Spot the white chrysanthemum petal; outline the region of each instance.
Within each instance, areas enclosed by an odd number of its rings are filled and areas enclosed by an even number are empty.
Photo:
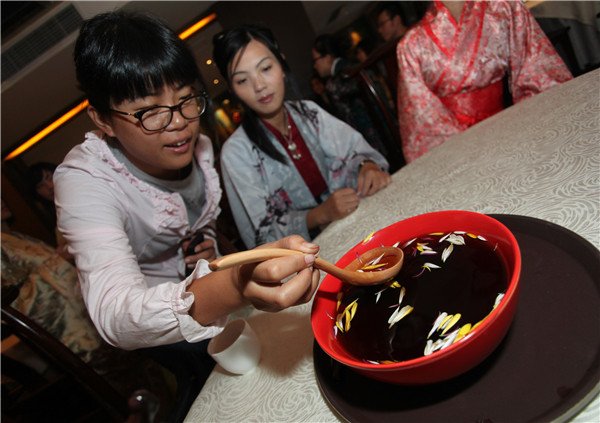
[[[405,295],[406,291],[406,290],[403,286],[400,291],[398,304],[400,305],[402,303],[404,295]]]
[[[427,356],[433,353],[433,342],[432,340],[428,340],[425,347],[424,352],[424,356]]]
[[[380,256],[375,259],[374,259],[367,264],[370,265],[374,265],[378,264],[382,257],[383,259],[384,255],[385,254],[381,254]]]
[[[401,308],[399,306],[394,312],[388,321],[390,325],[390,327],[402,319],[411,312],[412,312],[413,308],[412,306],[408,305],[405,306]]]
[[[434,322],[434,323],[427,337],[428,338],[438,329],[441,323],[448,315],[446,312],[441,312],[443,313],[440,313]]]
[[[450,244],[447,248],[444,249],[441,258],[443,263],[444,262],[445,262],[452,252],[453,252],[454,244]]]
[[[447,239],[447,241],[453,244],[458,245],[465,245],[465,241],[463,236],[455,234],[451,234]]]
[[[495,302],[493,308],[494,309],[496,308],[499,303],[500,303],[503,298],[505,294],[503,293],[499,293],[495,300]]]
[[[413,239],[405,243],[402,248],[404,248],[408,246],[414,242],[417,238],[413,238]]]
[[[456,330],[447,335],[445,339],[444,339],[441,347],[439,348],[441,349],[445,348],[453,343],[457,336],[459,331],[459,329],[456,329]]]

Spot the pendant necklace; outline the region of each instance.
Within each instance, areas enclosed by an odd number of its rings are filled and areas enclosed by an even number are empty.
[[[287,143],[287,148],[290,152],[294,160],[299,160],[302,156],[298,149],[296,144],[293,140],[292,135],[292,131],[289,117],[285,108],[284,109],[284,115],[286,120],[287,126],[287,134],[282,134]]]

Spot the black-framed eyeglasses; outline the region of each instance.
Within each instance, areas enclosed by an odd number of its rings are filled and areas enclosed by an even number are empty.
[[[143,128],[148,131],[158,131],[168,126],[172,120],[174,111],[178,111],[186,120],[192,120],[201,116],[205,110],[207,102],[205,93],[188,97],[178,104],[173,106],[156,106],[133,113],[125,112],[113,109],[109,110],[123,115],[132,116],[139,120]]]

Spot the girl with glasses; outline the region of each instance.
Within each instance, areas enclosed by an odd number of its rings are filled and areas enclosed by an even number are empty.
[[[199,118],[205,107],[197,65],[189,49],[165,23],[149,15],[115,12],[100,15],[84,23],[75,46],[74,56],[78,81],[89,100],[88,114],[98,129],[87,134],[85,141],[71,150],[56,171],[54,180],[59,229],[67,239],[79,272],[82,291],[90,316],[105,340],[123,349],[154,348],[145,351],[156,357],[166,350],[177,351],[162,361],[176,373],[191,373],[197,368],[196,393],[215,363],[206,358],[206,340],[221,332],[229,313],[255,303],[262,309],[277,310],[308,301],[316,288],[320,274],[311,267],[319,247],[296,236],[274,242],[271,246],[300,250],[307,254],[211,273],[207,264],[219,255],[215,242],[215,222],[220,210],[221,191],[210,139],[201,133]],[[204,238],[186,258],[184,253],[193,237],[200,234]],[[202,358],[189,362],[186,357],[189,350]],[[190,277],[185,276],[186,266],[194,268]],[[291,275],[295,275],[285,285],[279,282]]]
[[[312,101],[297,100],[299,96],[290,70],[270,29],[249,25],[244,25],[217,34],[213,39],[215,63],[235,94],[244,105],[244,116],[241,125],[224,144],[221,155],[221,167],[227,195],[240,235],[248,248],[292,234],[299,234],[308,240],[328,223],[345,217],[355,211],[361,198],[374,194],[389,183],[388,164],[384,157],[367,143],[362,135],[345,123],[326,112]]]

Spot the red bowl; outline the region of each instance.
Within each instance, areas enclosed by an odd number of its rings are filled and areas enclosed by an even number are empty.
[[[346,351],[335,338],[333,327],[335,323],[330,316],[336,316],[337,293],[342,289],[342,281],[329,275],[325,277],[317,292],[312,306],[311,319],[313,332],[319,345],[330,357],[364,375],[380,381],[402,385],[419,385],[435,383],[453,378],[471,369],[488,357],[503,339],[513,319],[518,301],[521,258],[519,247],[513,234],[500,222],[486,215],[465,211],[442,211],[417,216],[395,223],[377,232],[366,242],[361,242],[353,248],[335,264],[340,267],[346,267],[359,254],[381,245],[390,246],[400,241],[400,245],[420,235],[436,232],[464,231],[481,235],[491,242],[497,244],[497,250],[505,262],[509,281],[506,292],[502,300],[488,316],[473,330],[465,337],[445,348],[426,356],[390,364],[377,364],[365,362]]]

